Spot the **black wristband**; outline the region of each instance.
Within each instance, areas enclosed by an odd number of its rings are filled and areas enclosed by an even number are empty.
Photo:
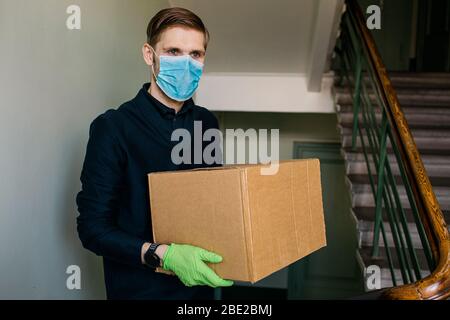
[[[144,260],[146,265],[150,267],[155,269],[159,267],[160,267],[161,261],[159,257],[157,256],[156,251],[160,244],[156,243],[152,243],[147,251],[144,255]]]

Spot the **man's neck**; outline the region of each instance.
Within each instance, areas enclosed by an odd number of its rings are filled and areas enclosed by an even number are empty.
[[[183,102],[177,101],[170,98],[165,94],[164,94],[154,81],[152,81],[148,91],[153,97],[168,107],[169,107],[175,110],[175,113],[178,113],[181,109],[183,105]]]

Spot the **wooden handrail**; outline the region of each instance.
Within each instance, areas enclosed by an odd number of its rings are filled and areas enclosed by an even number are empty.
[[[450,295],[450,238],[446,223],[440,207],[414,140],[383,62],[379,54],[371,33],[366,26],[366,22],[362,11],[356,0],[347,0],[347,7],[356,19],[356,28],[360,35],[363,45],[368,57],[368,62],[372,65],[381,95],[384,102],[384,106],[395,139],[399,149],[418,209],[434,258],[437,263],[435,269],[429,276],[410,284],[390,288],[383,292],[381,298],[388,299],[448,299]]]

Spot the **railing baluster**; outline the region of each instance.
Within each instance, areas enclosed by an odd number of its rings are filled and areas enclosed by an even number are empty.
[[[392,282],[394,286],[397,286],[397,282],[395,272],[394,266],[390,250],[389,246],[386,246],[386,257],[387,255],[389,270],[390,268]],[[384,243],[387,244],[388,242],[384,226],[384,224],[381,224],[381,231]]]
[[[400,266],[402,273],[403,281],[405,284],[411,282],[413,278],[410,265],[408,260],[404,242],[399,226],[398,221],[392,209],[393,208],[391,195],[386,191],[384,195],[384,202],[386,203],[388,219],[390,226],[397,253],[399,260]],[[387,187],[387,184],[384,185]]]
[[[377,186],[376,198],[375,209],[375,221],[374,230],[373,247],[372,256],[379,256],[379,237],[380,225],[382,222],[382,201],[384,178],[384,163],[386,159],[386,141],[387,125],[387,121],[383,115],[381,134],[380,157],[377,173],[378,173]]]

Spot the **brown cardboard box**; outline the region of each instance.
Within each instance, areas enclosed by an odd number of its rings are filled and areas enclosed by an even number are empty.
[[[260,169],[268,166],[258,165],[235,165],[213,168],[155,173],[149,174],[150,199],[154,241],[158,243],[166,243],[191,244],[220,254],[224,258],[221,264],[209,264],[222,278],[243,281],[255,282],[317,250],[326,245],[320,174],[320,164],[318,159],[281,161],[276,175],[261,175]]]

